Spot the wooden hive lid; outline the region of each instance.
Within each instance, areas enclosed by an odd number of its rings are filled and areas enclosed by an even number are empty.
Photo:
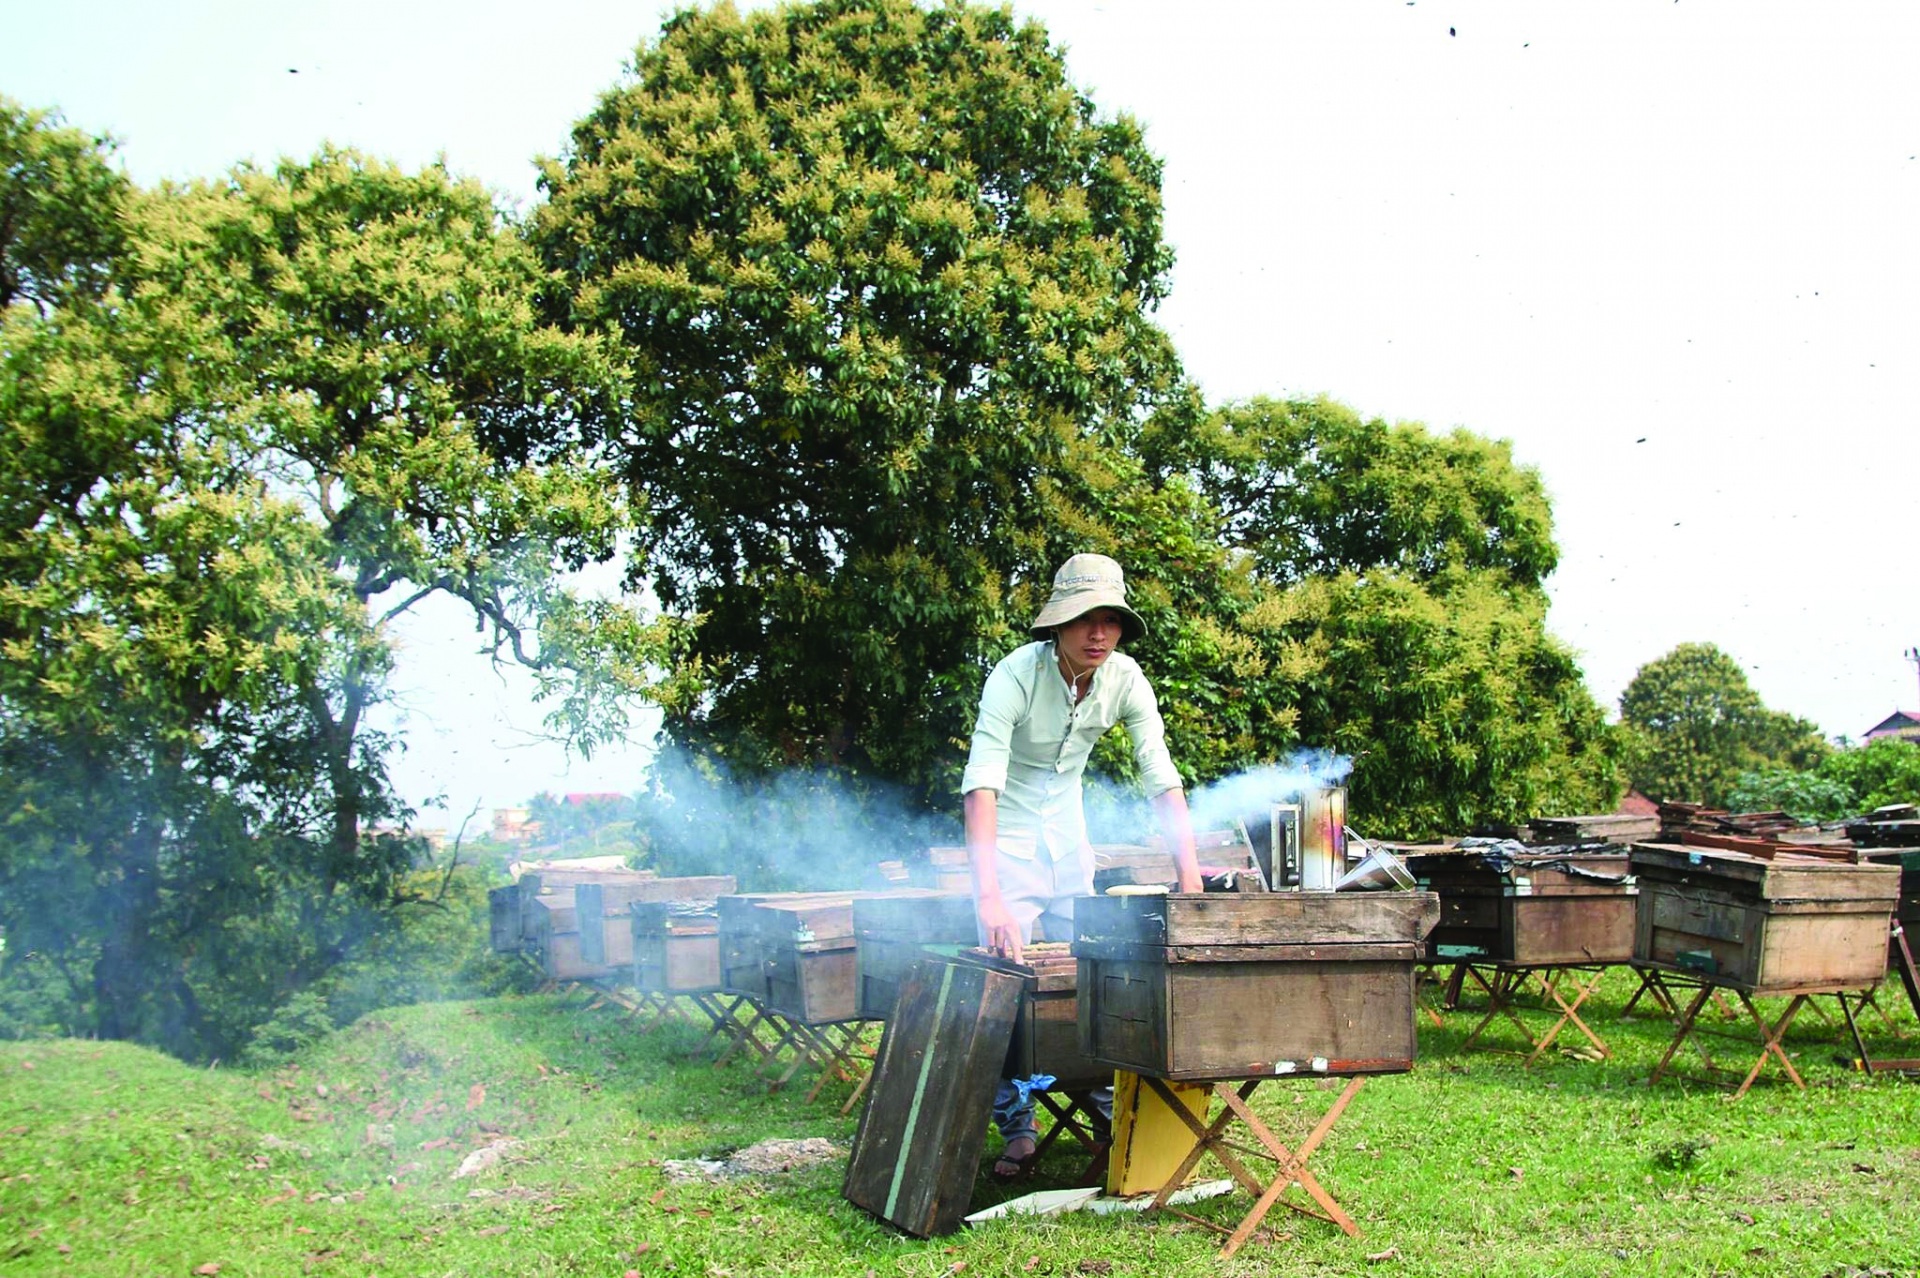
[[[1641,843],[1632,845],[1630,862],[1636,874],[1713,886],[1763,900],[1786,901],[1858,900],[1895,902],[1899,894],[1900,866],[1865,861],[1857,862],[1799,853],[1789,849],[1764,857],[1734,850],[1679,844]]]
[[[1291,892],[1169,894],[1091,897],[1076,903],[1076,940],[1157,946],[1276,946],[1409,943],[1421,941],[1440,919],[1440,897],[1433,892]]]

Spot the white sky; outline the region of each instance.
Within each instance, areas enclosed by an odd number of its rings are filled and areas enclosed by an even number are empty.
[[[1920,710],[1908,648],[1920,643],[1920,159],[1920,6],[1632,1],[1490,4],[1352,0],[1259,4],[1198,0],[1024,0],[1067,50],[1070,73],[1106,112],[1137,116],[1166,165],[1167,235],[1179,257],[1162,319],[1210,399],[1326,393],[1366,413],[1507,438],[1552,491],[1562,566],[1551,582],[1553,629],[1580,652],[1591,689],[1610,709],[1638,667],[1686,640],[1714,641],[1740,661],[1768,703],[1855,738],[1897,707]],[[417,165],[438,155],[521,203],[533,199],[532,155],[553,151],[671,6],[583,0],[263,4],[204,0],[16,2],[0,11],[0,92],[117,136],[136,179],[213,175],[237,160],[305,154],[326,139]],[[463,627],[432,614],[410,629],[401,679],[410,749],[395,774],[415,802],[443,793],[453,825],[472,808],[514,803],[541,789],[635,789],[645,752],[616,750],[585,764],[542,742],[522,684],[489,673]]]

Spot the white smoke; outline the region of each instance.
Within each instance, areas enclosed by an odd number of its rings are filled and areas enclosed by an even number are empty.
[[[640,800],[640,820],[656,867],[673,874],[724,873],[736,875],[742,891],[785,890],[840,890],[869,886],[882,860],[922,861],[928,847],[955,844],[961,836],[957,801],[947,812],[929,812],[916,807],[904,790],[885,782],[851,778],[827,769],[792,769],[770,774],[735,774],[720,764],[668,747],[654,760],[650,792]]]
[[[1303,792],[1340,786],[1351,771],[1352,760],[1326,751],[1301,751],[1288,761],[1241,772],[1198,787],[1188,798],[1193,828],[1197,831],[1231,829],[1254,817],[1264,818],[1274,804],[1296,800]]]

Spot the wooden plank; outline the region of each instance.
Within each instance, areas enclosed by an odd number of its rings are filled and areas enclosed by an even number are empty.
[[[1534,818],[1530,823],[1534,837],[1541,842],[1566,842],[1597,838],[1613,841],[1629,841],[1656,838],[1661,828],[1658,816],[1616,813],[1558,817]]]
[[[881,940],[863,937],[858,940],[856,952],[859,987],[857,999],[859,1017],[872,1020],[883,1020],[890,1015],[898,997],[900,984],[914,964],[932,955],[950,957],[967,947],[957,943],[945,945],[918,942]]]
[[[612,900],[622,889],[598,883],[582,883],[575,888],[576,918],[581,938],[581,952],[584,962],[624,969],[632,963],[632,936],[626,913],[631,898],[619,897],[617,907]],[[617,909],[621,915],[616,926],[609,926],[609,915]]]
[[[929,959],[912,968],[903,984],[900,1001],[883,1034],[843,1185],[847,1200],[913,1236],[928,1237],[955,1231],[967,1213],[986,1138],[994,1095],[1020,1000],[1020,979],[990,969]]]
[[[1159,1191],[1180,1168],[1196,1142],[1191,1126],[1179,1118],[1157,1091],[1143,1084],[1139,1075],[1122,1070],[1116,1076],[1112,1126],[1113,1140],[1107,1168],[1106,1193],[1120,1197]],[[1176,1100],[1196,1120],[1205,1123],[1212,1094],[1208,1085],[1170,1084],[1170,1089]]]
[[[564,930],[575,930],[575,923],[571,914],[574,900],[573,886],[542,889],[537,879],[524,875],[519,884],[518,898],[520,909],[522,942],[524,948],[537,948],[541,915],[544,911],[550,916],[553,911],[564,909],[569,912],[564,924]]]
[[[1028,946],[1022,957],[1028,961],[1018,964],[976,946],[960,952],[955,961],[1009,974],[1020,979],[1022,994],[1016,1025],[1009,1046],[1005,1070],[1006,1077],[1025,1078],[1042,1074],[1054,1076],[1059,1090],[1081,1090],[1112,1085],[1113,1069],[1090,1058],[1082,1049],[1079,1032],[1078,993],[1078,961],[1068,945],[1056,942]]]
[[[494,952],[511,953],[519,951],[522,946],[521,919],[517,883],[488,889],[490,940]]]

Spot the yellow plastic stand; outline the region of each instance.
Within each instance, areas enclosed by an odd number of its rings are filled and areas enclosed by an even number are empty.
[[[1108,1162],[1106,1192],[1112,1196],[1127,1196],[1162,1189],[1197,1144],[1191,1124],[1182,1120],[1156,1090],[1144,1085],[1139,1075],[1126,1071],[1116,1071],[1113,1113],[1113,1143]],[[1192,1085],[1175,1082],[1164,1085],[1197,1122],[1204,1124],[1212,1091],[1207,1084]]]

